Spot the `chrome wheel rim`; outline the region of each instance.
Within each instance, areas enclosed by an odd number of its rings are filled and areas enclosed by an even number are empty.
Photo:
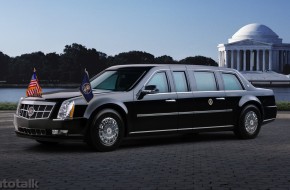
[[[255,133],[258,126],[258,118],[255,112],[253,111],[251,111],[247,113],[245,117],[245,127],[246,131],[250,134],[254,134]]]
[[[99,126],[99,137],[101,141],[102,144],[106,146],[112,146],[116,141],[118,137],[119,129],[117,121],[113,118],[109,117],[105,117],[101,122]]]

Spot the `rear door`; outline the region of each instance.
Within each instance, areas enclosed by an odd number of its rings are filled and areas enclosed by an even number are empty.
[[[241,82],[241,81],[236,73],[232,72],[225,72],[221,71],[220,74],[221,80],[223,84],[223,88],[225,92],[226,96],[225,98],[225,102],[227,105],[227,107],[233,111],[229,113],[228,118],[228,122],[232,124],[235,124],[237,121],[240,114],[240,110],[239,103],[242,96],[247,94],[247,92]]]
[[[208,70],[196,70],[191,72],[194,82],[194,89],[193,94],[194,98],[193,102],[194,106],[193,115],[193,122],[194,128],[209,128],[226,127],[230,124],[228,116],[230,115],[229,113],[233,111],[227,106],[225,92],[221,88],[218,82],[218,75],[216,72]]]

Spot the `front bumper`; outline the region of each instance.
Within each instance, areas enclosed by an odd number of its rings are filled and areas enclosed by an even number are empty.
[[[15,132],[19,137],[23,137],[37,140],[50,141],[76,140],[84,140],[84,136],[87,122],[87,118],[76,118],[69,120],[63,120],[41,119],[30,119],[24,118],[14,114],[14,122]],[[62,133],[54,133],[57,131]]]

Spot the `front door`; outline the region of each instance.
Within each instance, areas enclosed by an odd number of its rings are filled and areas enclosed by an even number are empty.
[[[175,132],[178,127],[178,119],[177,100],[177,96],[176,92],[171,92],[171,87],[169,79],[169,71],[160,71],[155,73],[148,82],[145,86],[150,85],[154,85],[158,88],[158,92],[151,94],[146,94],[142,99],[134,101],[134,106],[136,115],[135,122],[131,134],[138,133],[149,133],[171,131]]]

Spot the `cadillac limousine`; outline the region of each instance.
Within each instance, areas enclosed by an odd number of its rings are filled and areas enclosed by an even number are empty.
[[[86,142],[98,151],[110,151],[116,149],[125,137],[141,135],[191,133],[214,131],[233,131],[238,138],[245,139],[255,138],[258,134],[262,125],[268,122],[275,120],[277,111],[273,90],[256,88],[249,83],[237,70],[215,67],[184,65],[123,65],[110,67],[91,79],[91,86],[94,96],[88,104],[78,89],[43,94],[42,97],[26,97],[20,99],[14,119],[15,132],[18,136],[33,139],[42,144],[51,144],[58,143],[64,140],[82,140]]]

